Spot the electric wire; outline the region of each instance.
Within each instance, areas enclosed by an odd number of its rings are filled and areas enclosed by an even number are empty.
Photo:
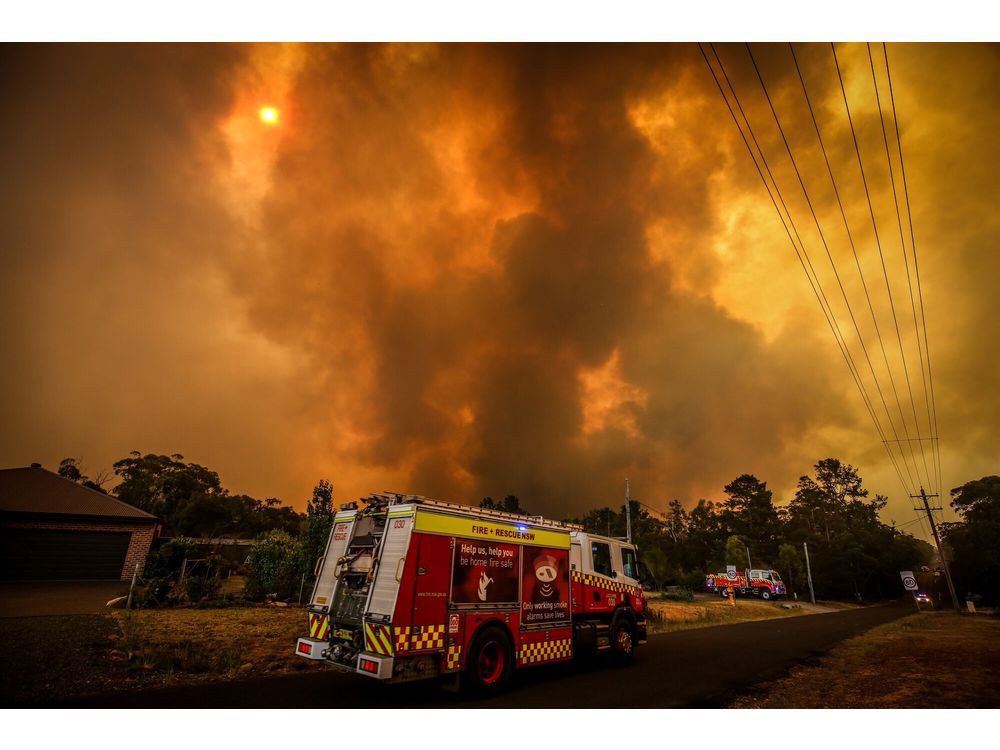
[[[871,219],[876,245],[878,251],[895,328],[905,369],[905,357],[902,350],[902,342],[888,274],[867,178],[864,167],[856,131],[851,113],[835,44],[831,43],[832,52],[850,129]],[[919,478],[919,469],[916,465],[916,458],[912,443],[909,439],[909,431],[890,367],[889,377],[903,424],[903,430],[912,459],[915,465],[916,473]]]
[[[889,370],[889,361],[877,317],[859,257],[856,246],[827,150],[801,69],[793,44],[788,43],[795,69],[797,74],[831,182],[862,286],[877,338],[887,370]],[[893,434],[896,439],[895,443],[905,464],[905,455],[902,443],[892,424],[892,419],[883,396],[882,402],[891,426],[893,426]],[[881,390],[872,368],[872,375],[881,396]],[[858,329],[859,340],[862,335]]]
[[[852,356],[840,331],[836,318],[822,289],[810,273],[811,261],[807,264],[808,253],[800,237],[763,152],[715,47],[710,46],[735,102],[746,123],[747,129],[760,154],[760,159],[775,188],[773,192],[753,150],[703,46],[700,42],[699,49],[734,122],[790,242],[841,352],[875,426],[902,487],[909,495],[909,490],[895,457],[890,449],[880,422],[862,381]],[[779,200],[784,207],[788,222],[778,205]],[[793,235],[793,231],[802,248],[801,252]]]
[[[883,41],[883,54],[885,59],[887,80],[896,138],[907,218],[914,264],[921,318],[924,335],[924,350],[927,362],[927,376],[929,387],[931,408],[933,416],[933,431],[939,487],[939,495],[943,486],[943,477],[941,469],[940,434],[938,430],[938,421],[933,381],[925,310],[912,219],[905,168],[902,149],[898,118],[895,103],[887,47]]]
[[[894,437],[898,440],[898,434],[892,421],[887,405],[865,342],[842,280],[829,246],[793,152],[749,43],[745,46],[787,153],[825,251],[856,333],[875,385],[887,414]],[[919,469],[911,446],[909,446],[914,465],[914,472],[919,479]],[[896,393],[897,404],[902,418],[902,408]],[[904,434],[908,436],[904,421]]]
[[[916,318],[916,311],[912,289],[912,285],[902,224],[895,178],[890,152],[887,134],[873,57],[871,51],[871,44],[867,42],[866,47],[868,55],[880,124],[886,156],[893,202],[897,218],[897,223],[912,311],[919,352],[919,328]],[[918,444],[925,473],[930,481],[931,473],[927,465],[926,453],[921,437],[920,423],[917,414],[916,404],[903,351],[903,344],[900,336],[900,350],[905,378],[917,435]],[[932,485],[931,492],[937,492],[936,488]],[[921,356],[921,368],[924,362]],[[897,337],[899,332],[897,323]],[[931,429],[930,422],[927,427]]]
[[[845,359],[852,375],[872,418],[884,446],[896,471],[904,490],[909,492],[896,463],[890,448],[890,441],[885,439],[885,434],[880,422],[875,413],[875,409],[864,385],[858,368],[845,338],[841,330],[834,311],[823,289],[821,282],[789,209],[783,197],[779,186],[768,163],[763,149],[754,133],[753,128],[717,51],[714,45],[710,45],[714,55],[739,111],[745,122],[749,133],[760,155],[761,161],[775,189],[776,194],[787,216],[798,245],[789,237],[801,263],[805,260],[803,268],[831,329]],[[913,485],[913,478],[904,456],[904,467]],[[781,212],[775,205],[776,211],[784,224]],[[767,188],[767,182],[761,173],[762,180]],[[755,159],[752,149],[750,149],[751,156]],[[798,246],[803,250],[800,256]],[[749,147],[744,136],[744,143]],[[786,225],[786,234],[788,229]]]

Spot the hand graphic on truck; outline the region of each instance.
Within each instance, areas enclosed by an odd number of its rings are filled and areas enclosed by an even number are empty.
[[[487,586],[493,582],[493,579],[486,575],[485,571],[481,572],[478,590],[478,596],[480,600],[485,602],[487,599]]]

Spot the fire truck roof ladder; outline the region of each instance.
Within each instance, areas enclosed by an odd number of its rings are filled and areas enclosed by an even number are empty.
[[[583,530],[582,525],[549,519],[539,515],[524,515],[489,509],[480,508],[462,504],[432,499],[417,495],[396,493],[386,491],[382,493],[374,493],[369,497],[387,501],[389,505],[406,504],[416,504],[467,513],[518,523],[529,523],[533,525],[568,530]]]

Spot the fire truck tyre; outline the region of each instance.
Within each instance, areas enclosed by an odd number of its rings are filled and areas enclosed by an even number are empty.
[[[614,666],[624,666],[630,663],[633,659],[636,641],[635,628],[629,619],[622,617],[612,626],[611,637],[611,649],[610,653],[611,661]]]
[[[498,693],[503,690],[509,678],[513,664],[513,652],[507,635],[499,627],[487,627],[476,639],[470,651],[467,667],[467,675],[471,692],[481,695],[489,695]]]
[[[770,591],[765,589],[761,593],[761,597],[765,600],[769,600],[773,597],[772,596]]]
[[[728,598],[728,595],[725,587],[724,587],[719,590],[719,591],[721,598],[726,599]]]

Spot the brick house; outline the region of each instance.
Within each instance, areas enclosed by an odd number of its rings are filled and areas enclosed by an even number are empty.
[[[30,467],[0,470],[0,580],[129,580],[138,562],[141,570],[158,527],[156,517],[112,497],[70,481],[35,464]]]

